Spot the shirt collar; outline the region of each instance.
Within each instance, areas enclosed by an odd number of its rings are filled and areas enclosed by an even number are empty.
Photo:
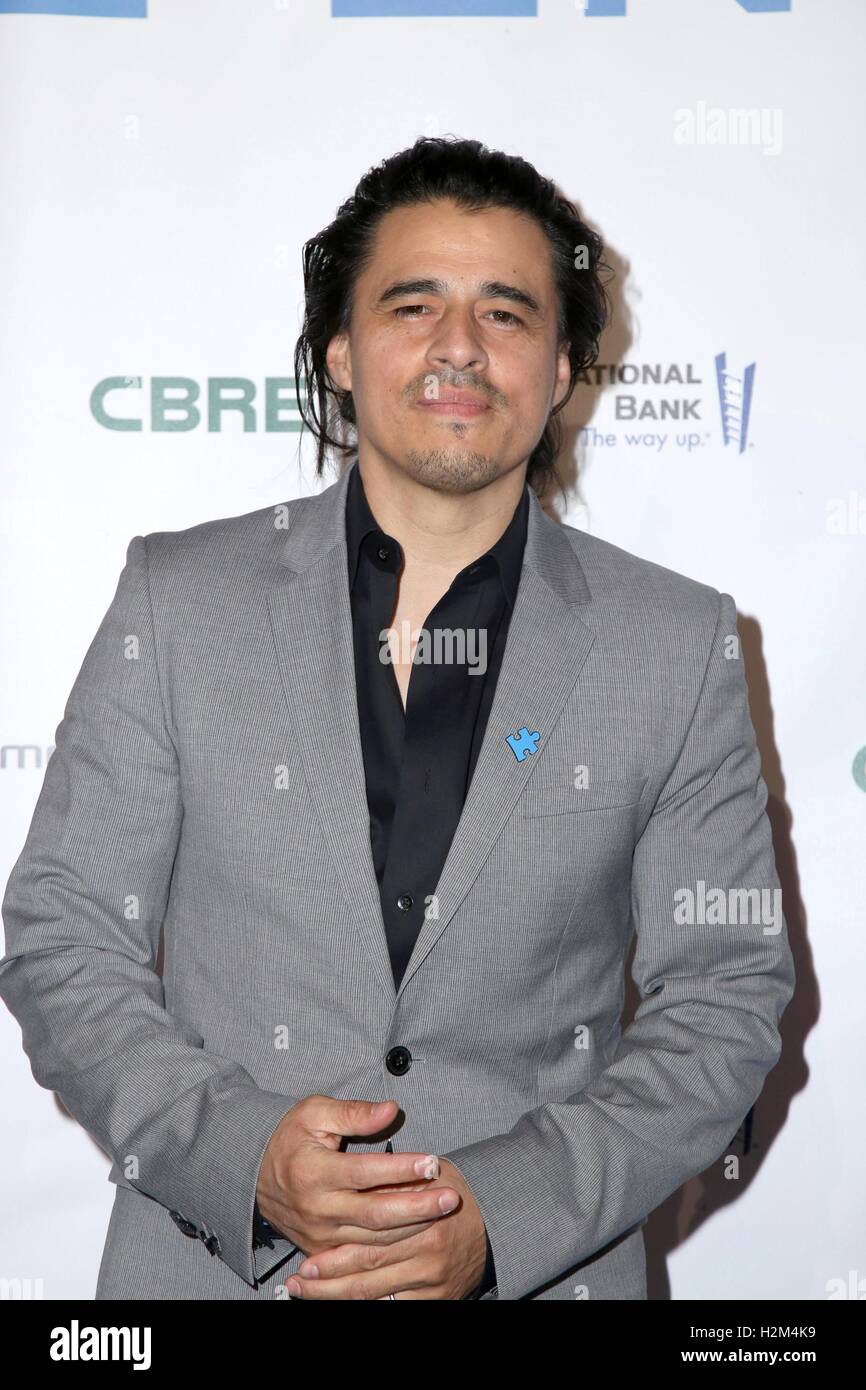
[[[373,531],[385,541],[395,544],[394,539],[386,536],[377,523],[371,511],[364,490],[357,462],[352,465],[347,489],[345,519],[350,592],[354,587],[362,543],[367,534]]]
[[[527,531],[529,504],[528,485],[525,484],[521,498],[504,533],[483,557],[492,556],[496,562],[505,594],[510,606],[514,606],[521,573]],[[363,539],[372,531],[382,538],[383,542],[395,547],[399,544],[380,528],[370,509],[365,493],[358,465],[356,461],[352,466],[347,490],[345,519],[350,592],[354,587]]]

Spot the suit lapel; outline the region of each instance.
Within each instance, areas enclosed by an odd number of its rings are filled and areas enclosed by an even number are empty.
[[[547,517],[532,490],[523,568],[493,702],[467,797],[436,890],[439,917],[424,921],[400,985],[400,994],[459,909],[500,835],[573,688],[594,641],[594,635],[581,619],[579,609],[590,597],[583,573],[560,525]],[[505,737],[524,728],[541,735],[535,752],[518,761]]]
[[[395,990],[371,849],[365,777],[359,727],[345,537],[345,497],[349,474],[347,469],[337,482],[319,494],[297,503],[283,554],[283,571],[267,595],[273,630],[290,716],[290,727],[312,800],[348,905],[347,924],[354,924],[386,992],[394,1000]]]
[[[579,676],[595,637],[579,616],[590,595],[582,569],[563,530],[545,514],[532,489],[523,568],[494,699],[467,798],[436,888],[438,915],[424,921],[396,996],[371,849],[365,779],[358,718],[345,538],[345,502],[349,469],[329,489],[293,504],[291,526],[282,555],[283,569],[267,596],[290,717],[293,740],[354,923],[390,999],[398,997],[460,907],[499,836]],[[541,734],[536,753],[518,761],[505,739],[525,727]]]

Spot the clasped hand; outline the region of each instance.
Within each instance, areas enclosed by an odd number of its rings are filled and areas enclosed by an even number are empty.
[[[391,1123],[400,1109],[393,1100],[377,1103],[311,1095],[294,1106],[283,1119],[268,1144],[259,1172],[257,1196],[260,1213],[307,1256],[285,1285],[289,1295],[306,1299],[434,1299],[461,1300],[478,1287],[484,1271],[486,1248],[484,1220],[470,1190],[455,1164],[427,1153],[341,1153],[343,1136],[374,1136]]]

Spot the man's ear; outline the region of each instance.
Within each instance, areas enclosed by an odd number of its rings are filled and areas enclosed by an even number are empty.
[[[556,373],[552,404],[554,406],[558,405],[567,394],[571,378],[571,366],[568,354],[571,345],[567,340],[560,344],[557,356]]]
[[[326,362],[329,374],[334,384],[341,389],[347,391],[351,391],[351,357],[348,334],[342,331],[332,337],[326,350]]]

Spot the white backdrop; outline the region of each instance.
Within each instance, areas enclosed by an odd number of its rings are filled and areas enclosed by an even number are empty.
[[[783,1022],[785,1050],[758,1103],[739,1182],[725,1182],[717,1167],[670,1199],[648,1224],[651,1298],[866,1298],[866,1210],[862,1009],[866,724],[863,623],[866,498],[863,445],[864,9],[859,0],[544,0],[537,3],[341,3],[315,0],[152,0],[148,3],[0,3],[0,411],[3,695],[0,854],[4,884],[24,839],[66,697],[116,585],[130,537],[243,512],[317,489],[307,449],[299,462],[296,410],[282,408],[280,429],[266,428],[265,381],[290,377],[301,302],[301,243],[329,221],[367,167],[426,133],[466,135],[528,158],[575,202],[604,238],[619,273],[616,320],[603,341],[601,383],[586,382],[569,406],[570,442],[561,468],[573,487],[566,521],[735,595],[799,986]],[[0,1279],[33,1279],[44,1298],[92,1297],[112,1196],[106,1156],[31,1075],[16,1020],[1,1011]],[[209,378],[240,378],[256,393],[248,430],[236,410],[184,430],[162,428],[151,407],[155,378],[189,378],[206,398]],[[735,399],[754,363],[748,420]],[[727,443],[716,363],[726,365]]]

